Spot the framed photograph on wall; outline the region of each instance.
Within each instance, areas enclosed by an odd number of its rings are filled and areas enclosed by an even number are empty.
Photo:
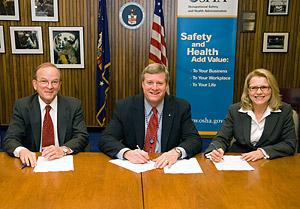
[[[55,64],[59,68],[84,68],[84,46],[83,31],[83,27],[49,27],[50,52],[51,63]]]
[[[58,0],[31,0],[31,11],[32,21],[58,21]]]
[[[20,20],[19,9],[19,0],[0,0],[0,20]]]
[[[5,46],[4,35],[3,26],[0,26],[0,53],[5,53]]]
[[[28,26],[11,26],[10,29],[11,44],[12,54],[43,54],[43,49],[42,32],[42,28],[39,26],[34,27]]]
[[[268,0],[268,13],[266,14],[271,15],[288,15],[289,9],[289,0]]]
[[[287,52],[288,50],[289,33],[287,32],[265,32],[263,35],[263,52]]]

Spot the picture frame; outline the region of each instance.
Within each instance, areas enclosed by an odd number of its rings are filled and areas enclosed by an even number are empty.
[[[4,1],[0,3],[0,20],[15,20],[19,21],[20,20],[19,7],[19,0],[11,0],[9,1]]]
[[[256,30],[256,13],[255,11],[253,12],[243,12],[242,17],[242,21],[240,21],[241,23],[241,32],[255,32]]]
[[[49,21],[58,22],[58,0],[46,0],[42,1],[38,0],[31,0],[31,13],[32,21]]]
[[[42,31],[42,27],[40,26],[10,26],[10,30],[11,46],[12,54],[43,54],[43,46]]]
[[[288,52],[289,33],[290,32],[265,32],[263,35],[263,52],[280,52],[284,53]]]
[[[84,68],[84,44],[83,31],[83,27],[49,27],[50,54],[51,63],[55,64],[59,68]]]
[[[5,47],[4,32],[2,24],[0,27],[0,53],[5,53]]]
[[[288,15],[289,11],[289,1],[291,0],[268,0],[268,8],[267,15],[274,15],[272,16],[281,15]]]

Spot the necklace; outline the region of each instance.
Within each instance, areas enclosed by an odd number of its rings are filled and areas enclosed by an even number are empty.
[[[155,143],[154,142],[155,137],[156,137],[160,122],[162,118],[163,112],[163,110],[161,113],[159,118],[157,127],[154,135],[152,139],[151,137],[149,127],[148,117],[146,111],[145,107],[144,110],[147,126],[147,131],[149,135],[150,143],[151,144]]]

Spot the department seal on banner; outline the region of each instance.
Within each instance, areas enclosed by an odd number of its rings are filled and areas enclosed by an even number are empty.
[[[144,23],[145,19],[145,15],[144,8],[139,4],[134,2],[131,2],[124,4],[121,8],[119,12],[119,19],[121,24],[125,27],[129,29],[136,29],[138,28]]]

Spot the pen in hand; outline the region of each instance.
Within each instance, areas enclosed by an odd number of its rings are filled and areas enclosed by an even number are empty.
[[[136,145],[137,149],[144,151],[141,149],[140,149],[139,145]],[[151,159],[148,159],[148,163],[150,160]]]
[[[211,143],[211,144],[215,150],[219,153],[221,153],[219,151],[213,143]],[[224,160],[223,156],[221,159]]]

